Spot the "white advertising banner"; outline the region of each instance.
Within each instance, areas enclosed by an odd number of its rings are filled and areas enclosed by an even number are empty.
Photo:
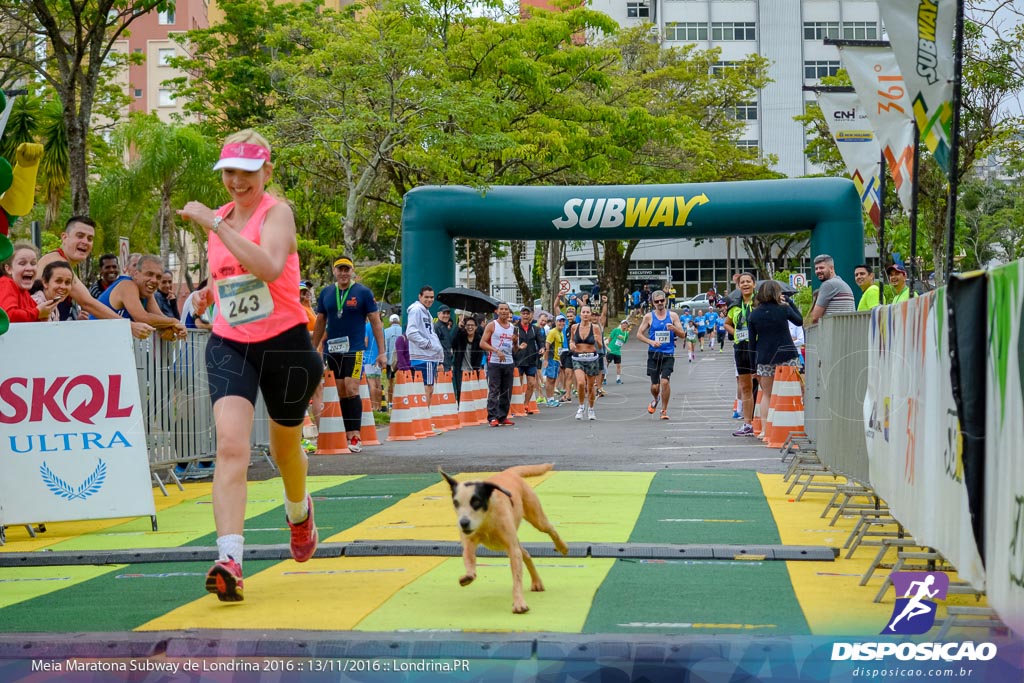
[[[840,46],[841,58],[881,146],[900,201],[907,213],[911,210],[912,200],[914,131],[911,104],[904,81],[892,49],[887,47]]]
[[[985,586],[985,572],[973,532],[964,475],[960,423],[951,385],[946,287],[897,305],[874,308],[869,338],[867,391],[863,408],[871,486],[887,502],[894,515],[920,544],[935,548],[957,568],[961,578],[982,591]]]
[[[130,326],[128,320],[66,323],[38,323],[13,325],[0,339],[0,471],[0,525],[155,515],[145,434]]]
[[[864,210],[871,218],[877,228],[880,224],[879,174],[880,168],[880,148],[866,115],[855,93],[818,92],[818,101],[827,125],[860,196]]]
[[[985,457],[985,551],[988,576],[987,599],[1003,622],[1019,634],[1024,632],[1024,328],[1024,262],[1019,261],[991,270],[988,291],[989,311]]]
[[[900,69],[908,88],[908,93],[921,139],[948,175],[952,120],[952,100],[954,68],[953,41],[957,0],[878,0],[878,6]]]

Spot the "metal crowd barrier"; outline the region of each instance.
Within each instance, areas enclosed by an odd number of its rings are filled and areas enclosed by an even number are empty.
[[[207,343],[210,337],[209,331],[189,329],[184,340],[169,342],[154,336],[146,340],[136,340],[134,345],[151,471],[158,486],[165,489],[157,473],[166,472],[169,480],[181,487],[174,470],[176,465],[194,466],[198,461],[211,460],[216,454],[216,435],[208,387],[205,357]],[[256,403],[252,440],[253,454],[269,458],[269,418],[261,396]]]
[[[209,332],[190,329],[185,340],[169,342],[154,336],[146,340],[136,340],[134,344],[142,409],[148,444],[150,468],[161,487],[157,472],[168,471],[171,479],[178,483],[173,471],[175,466],[213,457],[216,453],[216,440],[206,374],[205,351]]]
[[[866,392],[868,359],[867,352],[870,312],[828,316],[806,330],[806,356],[805,427],[809,437],[816,443],[820,460],[832,471],[866,485],[869,481],[868,457],[863,426],[863,403]]]

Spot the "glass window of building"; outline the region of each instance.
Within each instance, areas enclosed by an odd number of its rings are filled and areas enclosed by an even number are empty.
[[[158,48],[158,64],[161,66],[169,66],[169,60],[175,56],[175,49],[172,47],[168,48]]]
[[[171,107],[175,106],[174,95],[170,89],[164,88],[160,88],[158,91],[158,106],[163,107]]]
[[[804,39],[818,41],[827,38],[838,39],[840,36],[840,26],[839,22],[804,22]]]
[[[735,109],[735,116],[736,120],[751,121],[757,120],[757,102],[745,102],[737,105]]]
[[[878,28],[876,23],[872,22],[843,22],[843,38],[849,40],[874,40],[878,39]]]
[[[650,18],[650,6],[648,3],[640,2],[627,2],[627,17],[632,18]]]
[[[756,40],[756,31],[754,22],[713,22],[711,25],[712,40],[719,41],[748,41]]]
[[[683,41],[687,42],[700,41],[708,40],[708,27],[706,23],[700,22],[670,22],[665,24],[665,40],[670,41]]]
[[[804,62],[805,74],[805,79],[811,80],[815,80],[830,76],[835,76],[840,68],[840,63],[838,60],[834,61],[830,60],[810,60]]]

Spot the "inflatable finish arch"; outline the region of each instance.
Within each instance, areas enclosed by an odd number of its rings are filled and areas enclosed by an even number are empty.
[[[422,186],[405,194],[402,218],[403,259],[402,294],[405,307],[416,300],[420,287],[428,284],[438,291],[455,284],[455,238],[487,239],[562,240],[692,238],[811,231],[811,256],[826,252],[834,257],[837,272],[850,282],[854,266],[864,261],[864,241],[861,202],[853,182],[843,178],[817,178],[692,184],[615,186],[547,187],[494,186],[484,192],[465,186]],[[812,271],[807,278],[815,287],[819,284]]]

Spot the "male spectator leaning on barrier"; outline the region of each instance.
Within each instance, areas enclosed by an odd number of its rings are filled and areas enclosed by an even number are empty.
[[[359,388],[364,363],[365,337],[365,325],[369,320],[379,353],[375,361],[382,369],[386,364],[383,331],[377,304],[371,290],[355,280],[354,262],[343,255],[334,261],[335,283],[322,289],[318,298],[316,322],[312,342],[314,349],[320,350],[323,344],[323,357],[328,368],[334,373],[342,416],[345,426],[348,449],[354,453],[362,452],[360,433],[362,410]]]
[[[420,291],[417,300],[407,308],[406,336],[408,340],[410,361],[413,374],[420,372],[423,380],[428,408],[431,404],[433,391],[436,378],[437,365],[444,360],[443,348],[435,330],[429,308],[434,303],[435,293],[431,286],[423,286]]]
[[[173,292],[173,275],[170,270],[166,270],[162,273],[155,296],[160,311],[166,316],[176,318],[180,318],[180,314],[177,308],[176,298]]]
[[[860,288],[863,294],[856,310],[861,311],[870,310],[880,305],[882,288],[881,282],[876,283],[871,268],[866,264],[860,264],[854,268],[854,278],[856,283]]]
[[[142,254],[138,253],[130,253],[125,270],[125,274],[133,278],[138,268],[138,264]]]
[[[98,301],[119,316],[137,322],[143,322],[160,331],[161,337],[168,341],[185,337],[185,325],[176,317],[169,317],[162,313],[155,297],[163,271],[163,265],[158,256],[146,255],[139,259],[134,276],[123,275],[113,284],[105,290]]]
[[[101,294],[116,280],[120,274],[119,266],[117,256],[113,254],[104,254],[99,259],[99,276],[96,282],[90,289],[90,293],[93,297],[98,299]]]
[[[895,263],[887,268],[886,272],[893,291],[892,299],[886,303],[893,304],[907,301],[910,297],[910,290],[906,283],[907,277],[906,271],[902,265]]]
[[[854,297],[851,288],[836,274],[833,258],[825,253],[814,258],[815,274],[822,283],[819,289],[810,314],[810,323],[815,324],[826,315],[855,312]]]
[[[66,261],[75,269],[88,258],[92,250],[95,233],[95,224],[90,218],[83,216],[72,216],[67,222],[61,237],[61,247],[42,256],[37,265],[37,273],[41,274],[48,264],[55,261]],[[61,320],[76,319],[87,319],[90,314],[101,319],[119,319],[118,315],[91,295],[85,285],[78,276],[76,271],[70,296],[58,305]],[[153,327],[142,321],[131,321],[132,336],[142,339],[148,338],[153,332]]]

